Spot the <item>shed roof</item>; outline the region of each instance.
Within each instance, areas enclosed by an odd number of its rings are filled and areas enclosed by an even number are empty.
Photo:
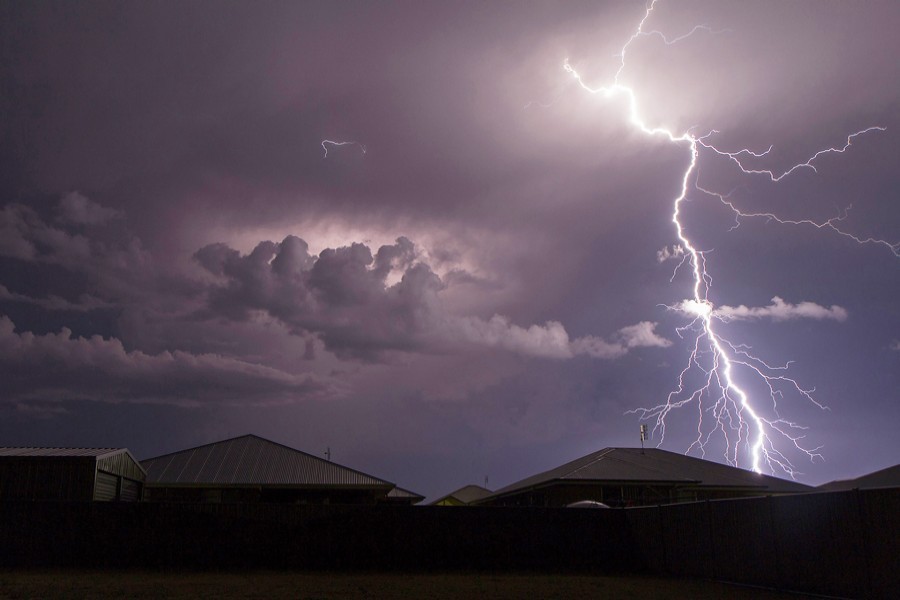
[[[486,488],[476,485],[467,485],[439,498],[430,504],[436,505],[451,498],[455,499],[464,504],[468,504],[491,495],[493,492]]]
[[[129,452],[124,448],[70,448],[48,447],[0,447],[0,456],[25,457],[91,457],[100,458],[124,452]]]
[[[144,460],[142,464],[148,473],[147,484],[192,485],[276,485],[305,486],[379,487],[393,488],[394,484],[366,474],[254,435],[246,435]]]
[[[654,448],[642,450],[635,448],[606,448],[552,469],[527,478],[500,489],[490,497],[497,497],[531,488],[542,487],[552,482],[593,482],[606,481],[618,483],[666,483],[690,485],[701,487],[756,489],[762,491],[780,493],[793,493],[814,491],[810,486],[698,458]]]
[[[833,481],[822,485],[816,488],[821,491],[840,491],[856,489],[888,488],[895,487],[900,487],[900,464],[864,475],[854,479]]]
[[[27,461],[45,459],[69,459],[92,461],[96,469],[115,474],[139,481],[144,481],[146,474],[143,467],[127,448],[71,448],[49,447],[0,447],[0,459],[18,460],[23,459]]]

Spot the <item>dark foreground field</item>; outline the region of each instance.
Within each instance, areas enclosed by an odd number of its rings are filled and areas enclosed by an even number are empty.
[[[183,598],[298,599],[390,598],[443,599],[473,598],[510,599],[533,598],[598,599],[752,599],[771,600],[792,598],[796,600],[797,595],[732,586],[714,582],[676,579],[572,575],[457,573],[447,574],[315,573],[265,572],[180,572],[61,570],[26,570],[22,571],[0,571],[0,600],[34,598],[71,600],[97,598]]]

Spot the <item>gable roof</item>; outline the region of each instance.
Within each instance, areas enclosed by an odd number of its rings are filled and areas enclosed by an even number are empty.
[[[532,488],[543,487],[553,482],[592,482],[605,481],[619,483],[660,483],[681,484],[702,487],[757,489],[761,491],[791,493],[814,491],[810,486],[698,458],[654,448],[642,450],[635,448],[606,448],[552,469],[524,479],[503,488],[492,494],[492,498]]]
[[[324,486],[393,488],[394,484],[269,440],[250,434],[144,460],[141,464],[147,470],[147,484],[186,485],[266,485],[319,487]]]
[[[833,481],[819,486],[817,489],[821,491],[840,491],[856,489],[888,488],[893,487],[900,487],[900,464],[880,470],[853,479]]]
[[[467,485],[452,492],[430,503],[432,505],[436,505],[451,498],[455,499],[464,504],[468,504],[491,495],[493,492],[486,488],[476,485]]]

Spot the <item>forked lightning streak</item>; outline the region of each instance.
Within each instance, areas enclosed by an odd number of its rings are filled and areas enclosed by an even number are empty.
[[[821,155],[846,152],[857,137],[875,131],[884,131],[885,127],[873,126],[848,135],[845,144],[817,151],[807,160],[782,171],[747,168],[745,159],[765,157],[773,148],[760,152],[743,149],[731,152],[718,149],[709,140],[715,130],[699,137],[689,131],[680,133],[662,127],[648,125],[641,116],[636,91],[620,82],[629,47],[641,37],[660,37],[666,45],[681,41],[700,31],[712,32],[707,26],[697,26],[686,34],[670,39],[658,31],[644,31],[658,0],[651,0],[637,27],[618,53],[619,63],[611,85],[591,88],[566,60],[563,67],[585,91],[608,98],[623,97],[627,100],[628,121],[647,136],[662,136],[675,144],[682,144],[691,159],[681,179],[680,191],[673,201],[672,221],[680,244],[675,247],[684,264],[690,265],[693,280],[692,297],[671,308],[692,316],[690,323],[676,330],[680,338],[690,337],[692,346],[687,364],[679,374],[676,387],[668,395],[665,402],[653,407],[628,411],[655,422],[653,432],[661,446],[665,439],[666,421],[670,411],[695,403],[698,413],[697,436],[687,451],[697,450],[705,456],[707,446],[715,436],[722,436],[725,443],[724,457],[730,464],[739,465],[748,463],[753,471],[783,472],[794,478],[798,473],[782,446],[787,445],[812,459],[821,458],[820,447],[808,448],[802,443],[806,427],[780,416],[779,402],[787,391],[823,409],[811,392],[785,373],[789,365],[771,365],[751,353],[748,347],[730,342],[718,331],[723,320],[717,316],[710,294],[712,278],[706,267],[706,256],[686,234],[682,221],[682,207],[692,189],[716,197],[734,212],[737,228],[742,218],[763,218],[783,224],[804,225],[830,230],[861,244],[883,245],[900,257],[900,243],[855,235],[840,227],[846,213],[823,222],[782,219],[772,213],[742,212],[727,195],[701,188],[696,181],[698,158],[701,151],[713,152],[730,160],[747,176],[765,176],[776,183],[800,169],[816,170],[814,163]],[[736,370],[757,379],[765,399],[754,398],[737,382]],[[661,261],[670,256],[667,250],[658,254]],[[688,382],[696,379],[700,382],[692,386]]]

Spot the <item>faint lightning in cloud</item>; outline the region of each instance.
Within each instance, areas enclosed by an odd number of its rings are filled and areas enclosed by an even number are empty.
[[[716,307],[709,297],[713,280],[707,268],[707,253],[696,246],[683,227],[681,209],[691,190],[714,195],[735,212],[736,218],[763,217],[785,224],[806,225],[832,230],[859,243],[883,244],[898,255],[898,245],[882,240],[851,235],[838,226],[845,215],[820,223],[809,220],[792,221],[767,213],[746,213],[738,210],[728,196],[700,188],[697,182],[699,153],[707,150],[731,160],[746,175],[764,175],[775,183],[801,168],[817,171],[813,161],[826,154],[846,152],[857,137],[873,131],[885,131],[884,127],[874,126],[850,134],[844,145],[819,150],[808,159],[781,172],[748,168],[744,162],[748,157],[759,158],[766,156],[773,148],[758,153],[745,148],[730,152],[717,149],[709,140],[716,130],[701,136],[648,125],[641,115],[636,91],[620,82],[629,48],[638,38],[656,36],[668,45],[681,41],[700,31],[712,32],[707,26],[697,26],[686,34],[669,39],[659,31],[645,31],[646,24],[658,0],[651,0],[637,27],[618,53],[619,64],[611,85],[590,87],[566,60],[563,67],[585,91],[608,98],[623,96],[627,101],[629,122],[647,136],[661,136],[684,147],[690,160],[681,178],[680,192],[673,200],[672,220],[679,242],[671,250],[667,247],[657,253],[657,261],[663,262],[671,258],[681,258],[679,265],[690,264],[693,280],[692,297],[670,308],[691,316],[691,322],[675,331],[681,338],[690,337],[692,347],[687,364],[679,374],[677,384],[661,405],[628,411],[644,419],[655,421],[654,434],[659,434],[659,446],[665,441],[666,420],[671,411],[692,404],[696,405],[698,417],[695,439],[686,451],[698,450],[703,456],[712,438],[721,436],[725,445],[724,458],[731,464],[749,463],[751,469],[760,473],[764,467],[773,472],[780,471],[795,477],[795,468],[781,447],[784,443],[812,459],[821,457],[817,448],[807,448],[802,442],[806,428],[781,416],[778,407],[786,392],[791,392],[820,408],[826,409],[812,397],[813,390],[804,388],[785,374],[790,364],[772,365],[750,353],[750,347],[732,343],[719,332],[719,325],[741,313],[741,308]],[[769,308],[744,310],[753,316],[806,313],[839,320],[847,317],[840,307],[829,309],[810,303],[790,306],[779,299]],[[738,381],[738,372],[756,382],[764,398],[754,397]]]
[[[324,153],[323,158],[327,158],[328,154],[328,146],[339,146],[354,145],[359,147],[364,156],[367,152],[367,148],[362,143],[355,141],[337,141],[326,139],[320,142],[320,144],[323,149]]]

